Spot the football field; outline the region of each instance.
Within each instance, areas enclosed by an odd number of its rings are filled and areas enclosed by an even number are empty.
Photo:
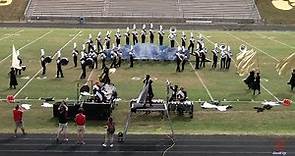
[[[193,30],[196,39],[201,33],[205,38],[205,45],[208,50],[207,58],[212,59],[211,51],[215,42],[230,45],[235,58],[241,44],[247,45],[248,49],[252,48],[257,51],[261,76],[261,94],[254,97],[242,80],[246,78],[238,75],[233,61],[229,71],[211,70],[211,63],[207,63],[205,69],[194,70],[194,56],[186,65],[183,73],[175,73],[176,62],[144,61],[136,61],[134,67],[130,69],[127,61],[110,76],[117,89],[119,96],[122,100],[118,102],[118,107],[112,112],[119,130],[122,130],[128,112],[129,100],[137,97],[142,87],[142,81],[146,73],[150,74],[154,81],[154,90],[155,98],[166,99],[166,80],[184,87],[188,93],[189,100],[195,101],[195,110],[193,119],[172,115],[172,122],[176,133],[205,134],[261,134],[265,135],[276,134],[286,134],[294,135],[295,123],[295,110],[293,105],[289,107],[275,107],[271,110],[258,114],[252,107],[261,105],[261,101],[268,100],[281,100],[287,98],[295,101],[295,91],[291,92],[290,88],[287,84],[291,71],[286,74],[279,76],[275,69],[276,64],[286,57],[295,52],[295,32],[257,31],[205,31]],[[79,79],[81,72],[80,66],[73,68],[72,55],[73,43],[77,42],[79,52],[90,34],[95,38],[98,32],[102,32],[104,38],[107,30],[85,29],[49,29],[17,28],[9,29],[0,28],[0,98],[4,100],[0,101],[0,109],[2,122],[0,132],[11,132],[14,126],[12,121],[11,112],[13,105],[7,104],[5,99],[7,95],[13,95],[22,102],[32,104],[32,109],[26,112],[24,116],[25,124],[29,132],[42,133],[55,133],[56,121],[52,117],[52,112],[50,108],[44,108],[40,106],[42,101],[36,100],[42,97],[55,97],[55,99],[66,99],[75,100],[77,95],[77,86],[88,82],[94,84],[102,70],[87,70],[87,77],[84,81]],[[130,132],[137,133],[169,133],[168,121],[160,118],[158,114],[147,115],[139,114],[132,120]],[[45,48],[46,55],[54,55],[58,49],[62,49],[62,55],[70,60],[69,64],[63,67],[64,79],[55,79],[56,65],[55,59],[47,67],[47,79],[41,79],[40,49]],[[9,77],[8,73],[10,70],[12,45],[19,49],[24,64],[28,68],[17,79],[19,84],[16,89],[9,89]],[[214,110],[201,110],[199,101],[209,101],[218,100],[225,104],[230,104],[234,108],[226,112],[218,112]],[[95,133],[103,130],[103,122],[89,121],[87,132]],[[165,44],[169,44],[167,37],[168,31],[166,29]],[[181,30],[178,30],[178,42],[180,42]],[[125,38],[121,37],[121,43],[125,45]],[[158,43],[158,35],[155,35],[155,43]],[[186,30],[188,39],[191,30]],[[114,44],[114,32],[111,37]],[[126,30],[121,30],[122,35]],[[72,133],[76,129],[72,128]],[[32,100],[23,100],[27,98]]]

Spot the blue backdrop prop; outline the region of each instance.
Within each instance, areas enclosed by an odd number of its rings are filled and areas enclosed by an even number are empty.
[[[146,43],[139,43],[134,46],[135,59],[142,60],[144,59],[149,60],[155,60],[170,61],[175,60],[175,54],[177,50],[177,48],[173,48],[166,46],[158,46],[154,44]],[[131,46],[130,45],[126,45],[122,47],[121,46],[122,58],[125,59],[129,60],[129,52],[131,48]],[[109,59],[111,58],[111,50],[106,50],[106,54],[108,60]],[[189,59],[189,53],[187,49],[185,52],[185,53]]]

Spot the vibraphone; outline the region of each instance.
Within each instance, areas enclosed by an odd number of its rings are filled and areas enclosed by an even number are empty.
[[[168,111],[170,112],[174,112],[178,114],[179,115],[184,115],[184,113],[185,113],[189,114],[190,118],[193,118],[194,106],[193,101],[182,101],[184,102],[176,101],[171,101],[173,102],[168,102]]]

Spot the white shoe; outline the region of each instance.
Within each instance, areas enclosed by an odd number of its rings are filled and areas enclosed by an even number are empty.
[[[107,147],[107,146],[104,142],[102,145],[103,147]]]
[[[114,145],[112,144],[110,144],[111,149]]]

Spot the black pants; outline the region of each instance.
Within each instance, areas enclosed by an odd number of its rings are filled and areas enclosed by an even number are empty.
[[[145,43],[146,38],[144,34],[141,38],[142,39],[142,43]]]
[[[182,66],[181,71],[182,73],[184,71],[184,67],[186,62],[185,58],[182,62]]]
[[[116,67],[120,67],[121,65],[121,61],[123,60],[119,57],[117,64],[116,62]]]
[[[129,45],[130,44],[130,40],[129,37],[126,37],[126,45]]]
[[[86,77],[86,65],[81,65],[82,69],[82,73],[81,74],[80,79],[85,79]]]
[[[291,85],[291,88],[292,92],[295,87],[295,85]]]
[[[133,64],[134,60],[133,56],[130,56],[130,68],[133,68]]]
[[[180,69],[180,65],[181,61],[180,60],[176,60],[177,65],[176,70],[176,72],[180,72],[181,70]]]
[[[107,60],[103,59],[102,60],[102,65],[101,69],[104,69],[106,66],[105,61]]]
[[[110,49],[110,41],[106,42],[106,48],[109,49]]]
[[[23,69],[16,69],[16,75],[21,75],[21,70]]]
[[[120,39],[116,39],[116,46],[118,47],[120,44]]]
[[[150,35],[150,43],[154,43],[154,35]]]
[[[183,40],[182,43],[182,47],[186,47],[186,44]]]
[[[94,68],[97,69],[98,64],[98,60],[96,56],[94,59],[93,57],[94,63]]]
[[[160,36],[159,39],[159,45],[163,45],[163,36]]]
[[[203,57],[202,56],[201,61],[200,67],[205,68],[205,63],[206,59]]]
[[[230,67],[231,61],[230,57],[229,59],[226,59],[226,69],[229,69]]]
[[[171,47],[175,47],[175,40],[170,40],[170,43]]]
[[[63,78],[64,77],[63,72],[60,64],[59,66],[58,64],[57,69],[57,77],[58,79],[60,74],[61,78]]]
[[[103,46],[102,46],[101,42],[97,42],[97,51],[100,52],[100,50],[103,50]]]
[[[213,61],[212,68],[215,68],[213,69],[217,68],[217,65],[218,57],[214,55],[213,57]]]
[[[77,56],[75,55],[74,57],[73,55],[74,67],[77,67]]]
[[[200,67],[200,58],[198,57],[196,57],[196,60],[195,69],[199,69]]]
[[[254,96],[257,89],[259,95],[261,93],[260,90],[260,84],[255,84],[253,91],[253,94]]]
[[[194,44],[191,43],[188,47],[188,51],[189,50],[191,49],[191,53],[195,52],[194,51]]]
[[[46,64],[44,63],[41,64],[42,68],[42,75],[45,75],[46,73]]]
[[[225,68],[226,64],[225,66],[226,62],[226,58],[221,58],[220,70],[221,69],[225,69]]]

